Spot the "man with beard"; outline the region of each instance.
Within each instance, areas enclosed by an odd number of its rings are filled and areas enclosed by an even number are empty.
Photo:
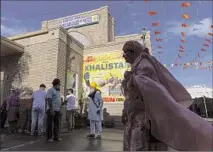
[[[60,118],[60,110],[61,104],[60,87],[60,79],[56,78],[52,81],[53,87],[48,90],[47,93],[47,141],[51,142],[54,141],[61,141],[61,140],[58,135],[59,134]],[[54,126],[51,125],[53,124]],[[52,137],[53,134],[53,139]]]
[[[98,136],[95,138],[100,139],[101,139],[102,128],[103,112],[102,107],[103,109],[103,100],[101,96],[101,92],[98,88],[97,90],[97,84],[94,82],[93,81],[90,85],[90,94],[87,96],[89,96],[88,113],[88,118],[90,121],[90,134],[86,137],[90,138],[94,138],[95,136],[95,127],[97,127]]]
[[[131,71],[127,71],[124,75],[124,81],[121,86],[124,90],[125,99],[124,110],[124,114],[126,114],[127,120],[123,122],[125,123],[124,136],[124,150],[129,151],[147,151],[151,150],[155,151],[166,150],[165,145],[169,146],[176,150],[185,151],[213,151],[213,127],[203,119],[194,113],[187,109],[192,103],[192,99],[190,95],[187,91],[172,75],[157,59],[149,54],[149,50],[136,41],[129,41],[124,44],[123,51],[123,56],[127,63],[131,64]]]

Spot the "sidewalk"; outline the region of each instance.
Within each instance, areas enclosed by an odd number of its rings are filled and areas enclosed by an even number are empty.
[[[2,132],[0,135],[1,139],[0,137],[0,150],[5,149],[19,145],[22,145],[26,143],[27,142],[34,142],[38,140],[45,139],[46,139],[46,136],[45,135],[38,137],[34,136],[30,136],[29,134],[24,133],[20,133],[20,131],[19,129],[19,133],[11,134],[6,133]],[[61,129],[60,134],[65,134],[67,133],[67,129]]]
[[[120,150],[118,151],[122,150],[123,140],[123,132],[122,130],[112,129],[108,129],[104,128],[102,138],[102,144],[97,147],[92,145],[86,148],[85,145],[90,145],[90,139],[89,141],[86,137],[88,131],[87,127],[83,129],[76,130],[72,133],[67,133],[66,130],[62,130],[60,134],[60,135],[63,140],[61,142],[55,143],[58,144],[50,147],[48,143],[46,141],[46,137],[44,136],[39,137],[31,136],[24,134],[17,133],[19,134],[5,135],[3,134],[1,135],[3,143],[1,145],[1,150],[8,151],[14,150],[17,151],[27,150],[32,151],[39,151],[54,150],[78,150],[76,151],[83,150],[81,151],[90,150],[98,150],[98,151],[103,148],[105,152],[106,151],[109,151],[111,147],[115,151]],[[83,145],[79,147],[82,143]]]

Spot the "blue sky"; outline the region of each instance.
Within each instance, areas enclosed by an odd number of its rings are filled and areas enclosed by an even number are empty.
[[[212,41],[212,37],[207,35],[208,32],[212,32],[213,29],[209,28],[212,24],[212,1],[188,1],[193,5],[188,8],[181,8],[181,1],[158,1],[149,1],[145,4],[144,1],[1,1],[1,34],[4,36],[9,36],[40,29],[41,25],[41,21],[53,19],[78,13],[98,8],[107,5],[109,6],[110,14],[115,18],[116,26],[116,35],[124,35],[128,34],[139,33],[142,27],[147,27],[151,32],[152,46],[155,52],[154,55],[158,57],[156,46],[160,45],[163,49],[160,50],[163,52],[160,56],[160,61],[164,64],[174,64],[174,60],[176,59],[178,51],[180,45],[182,45],[187,53],[183,53],[184,56],[178,60],[178,63],[184,63],[193,60],[197,55],[200,51],[200,60],[203,62],[212,60],[212,43],[210,47],[206,47],[207,52],[201,52],[200,48],[206,48],[202,46],[206,37]],[[184,70],[181,66],[170,70],[177,79],[186,86],[205,84],[206,85],[212,88],[212,70],[197,70],[194,68],[188,68]],[[187,36],[186,39],[187,43],[183,44],[180,41],[181,37],[180,33],[181,31],[185,32]],[[182,13],[188,13],[190,17],[187,21],[181,17]],[[162,34],[157,37],[152,33],[156,30],[160,31]],[[182,23],[190,24],[190,28],[181,28]],[[158,13],[151,17],[148,14],[149,11],[155,11]],[[161,25],[157,27],[152,27],[152,22],[157,22]],[[164,41],[160,43],[155,40],[157,38],[162,38]],[[200,30],[192,31],[193,28]]]

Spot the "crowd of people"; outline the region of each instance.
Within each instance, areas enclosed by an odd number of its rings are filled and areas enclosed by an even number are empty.
[[[46,93],[45,88],[47,87],[43,84],[40,85],[38,90],[33,92],[32,96],[31,101],[26,104],[26,108],[25,112],[26,116],[24,126],[23,124],[22,132],[29,131],[31,136],[36,135],[40,136],[44,134],[44,129],[45,113],[47,118],[46,121],[46,129],[47,141],[51,142],[54,141],[60,141],[59,134],[60,121],[61,111],[60,113],[61,103],[66,104],[66,120],[68,124],[68,132],[72,132],[74,129],[75,120],[74,117],[76,106],[76,98],[73,93],[73,89],[68,89],[66,98],[63,103],[60,93],[60,79],[57,78],[52,81],[52,88],[48,89]],[[19,90],[12,87],[11,91],[11,95],[8,97],[6,99],[2,105],[1,110],[1,128],[3,129],[5,125],[6,119],[9,124],[9,130],[8,128],[9,133],[14,133],[18,132],[18,128],[17,124],[20,117],[20,111],[19,109],[20,107]]]
[[[43,84],[40,85],[38,90],[34,91],[32,95],[31,102],[27,102],[26,104],[25,117],[25,121],[22,129],[22,133],[27,132],[32,136],[36,135],[39,136],[43,135],[44,131],[44,119],[46,113],[46,131],[47,141],[51,142],[54,141],[60,141],[59,134],[61,111],[60,113],[61,104],[66,105],[66,119],[68,126],[68,132],[74,132],[75,122],[76,102],[76,98],[73,93],[73,89],[67,89],[67,95],[64,102],[60,95],[60,80],[56,78],[52,83],[52,87],[46,91],[46,86]],[[90,121],[90,133],[87,137],[91,138],[95,137],[95,129],[97,125],[97,128],[98,133],[97,138],[99,139],[101,138],[103,115],[103,100],[101,96],[101,91],[97,87],[97,83],[93,82],[90,85],[90,89],[88,109],[88,118]],[[4,102],[2,106],[1,113],[1,128],[4,128],[5,123],[7,118],[9,125],[9,133],[13,133],[18,132],[18,128],[17,124],[20,117],[20,113],[19,109],[20,107],[19,90],[14,88],[11,89],[11,94]]]

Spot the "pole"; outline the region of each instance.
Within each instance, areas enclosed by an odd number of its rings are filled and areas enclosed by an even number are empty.
[[[144,47],[146,47],[146,40],[145,42],[146,38],[147,29],[145,27],[143,28],[142,29],[142,35],[141,39],[142,37]]]
[[[208,113],[206,103],[205,96],[203,96],[204,104],[206,115],[207,119],[208,117]]]

